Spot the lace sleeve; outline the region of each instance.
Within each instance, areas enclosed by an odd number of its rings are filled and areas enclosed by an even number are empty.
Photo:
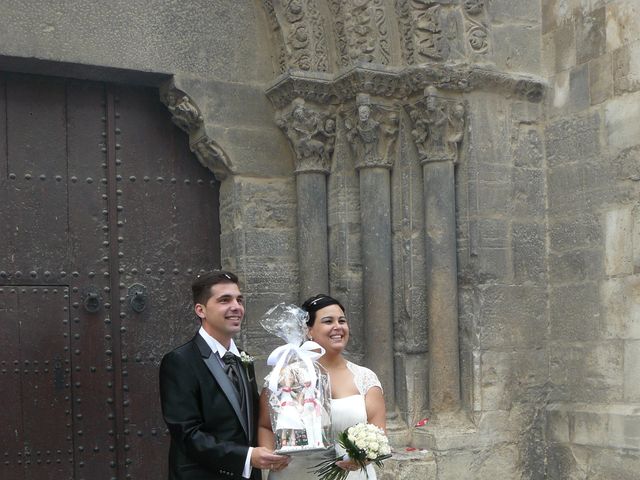
[[[371,387],[379,387],[382,391],[382,386],[376,374],[370,369],[355,364],[348,361],[347,365],[354,375],[354,381],[358,390],[361,395],[365,395]]]

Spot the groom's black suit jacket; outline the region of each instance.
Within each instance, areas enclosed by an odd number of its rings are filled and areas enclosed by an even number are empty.
[[[242,411],[237,395],[218,358],[200,335],[196,334],[192,340],[164,356],[160,366],[160,390],[163,416],[171,435],[169,458],[169,480],[188,480],[241,479],[249,445],[254,447],[257,437],[258,392],[252,363],[247,368],[240,366],[241,375],[243,380],[246,416]],[[250,479],[255,480],[261,479],[261,470],[254,468]]]

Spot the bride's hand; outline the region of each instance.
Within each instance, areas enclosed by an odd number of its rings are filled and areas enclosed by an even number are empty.
[[[355,462],[356,461],[350,460],[342,460],[336,462],[336,465],[344,470],[349,471],[356,471],[360,469],[361,469],[360,465]]]

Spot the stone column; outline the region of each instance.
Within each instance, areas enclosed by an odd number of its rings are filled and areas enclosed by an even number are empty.
[[[294,100],[290,106],[278,115],[277,123],[289,139],[296,155],[297,215],[299,280],[299,297],[301,302],[313,294],[329,292],[327,216],[327,199],[326,176],[328,175],[335,136],[335,117],[332,113],[312,108],[299,98]]]
[[[412,134],[423,168],[425,214],[427,302],[429,325],[429,395],[430,407],[433,412],[456,411],[460,406],[460,385],[458,331],[458,301],[456,240],[455,169],[458,145],[463,136],[465,109],[463,104],[438,96],[434,87],[427,87],[424,98],[407,108],[414,125]]]
[[[372,104],[368,95],[358,94],[356,102],[356,110],[345,117],[348,140],[352,147],[359,173],[363,275],[364,322],[368,333],[365,337],[366,363],[379,377],[384,387],[386,408],[390,415],[395,417],[394,356],[393,346],[392,269],[390,171],[392,167],[392,150],[397,138],[398,126],[398,115],[394,110]]]

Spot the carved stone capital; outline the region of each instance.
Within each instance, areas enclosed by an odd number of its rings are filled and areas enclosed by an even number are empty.
[[[189,143],[191,151],[195,154],[201,164],[213,172],[217,180],[221,181],[233,172],[231,161],[223,150],[207,133],[202,113],[191,97],[186,93],[176,87],[172,80],[160,86],[160,99],[172,115],[172,122],[189,135]]]
[[[358,94],[355,106],[344,113],[346,137],[351,146],[355,156],[357,169],[373,167],[392,168],[392,151],[397,139],[399,119],[397,110],[380,105],[373,104],[368,94]]]
[[[465,119],[465,105],[461,102],[448,98],[439,95],[436,89],[429,86],[425,91],[423,98],[412,104],[405,107],[412,122],[411,135],[413,139],[422,163],[442,161],[451,161],[457,164],[458,156],[458,147],[463,138]]]
[[[307,172],[318,172],[329,173],[336,132],[335,113],[330,109],[319,109],[308,104],[302,98],[297,98],[285,109],[277,114],[276,120],[277,124],[287,136],[295,152],[297,163],[296,173]]]

